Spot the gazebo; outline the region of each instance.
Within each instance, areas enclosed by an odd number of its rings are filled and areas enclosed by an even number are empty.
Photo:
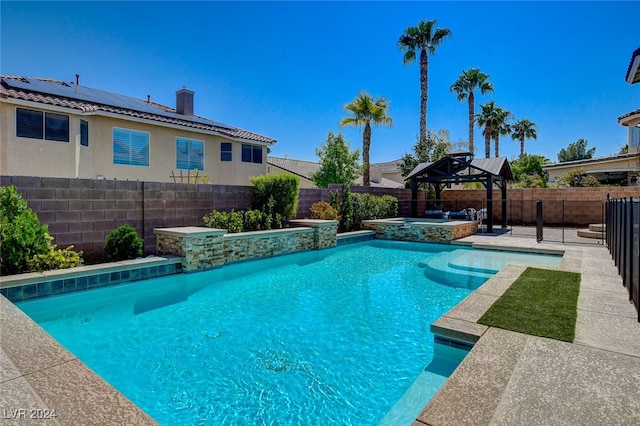
[[[413,217],[418,217],[417,207],[418,203],[418,183],[428,183],[434,185],[436,199],[440,199],[441,193],[444,188],[453,184],[469,182],[481,182],[487,190],[487,216],[487,232],[493,232],[493,219],[492,215],[493,205],[493,189],[494,185],[501,189],[502,209],[501,223],[503,228],[507,228],[507,182],[513,180],[512,170],[506,157],[485,158],[475,159],[470,152],[462,151],[456,151],[434,162],[428,163],[420,163],[409,173],[405,179],[411,181],[412,191],[412,202],[411,213]]]

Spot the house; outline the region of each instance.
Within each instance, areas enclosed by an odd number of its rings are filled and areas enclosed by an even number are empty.
[[[267,156],[268,167],[267,174],[274,174],[284,173],[293,175],[299,178],[301,188],[314,188],[315,186],[312,180],[312,174],[320,170],[320,164],[313,162],[279,157]],[[398,168],[396,162],[401,160],[397,160],[392,162],[371,164],[371,187],[404,188],[404,183],[392,180],[386,176],[396,176],[396,173],[402,179]],[[362,185],[362,177],[359,177],[354,184],[357,185]]]
[[[151,101],[149,96],[145,100],[80,85],[78,74],[75,82],[65,82],[51,79],[1,75],[0,80],[0,174],[13,176],[68,177],[169,182],[186,182],[186,174],[192,175],[195,169],[208,175],[217,184],[249,185],[249,177],[266,174],[266,148],[276,143],[274,139],[196,115],[194,111],[194,92],[184,87],[176,92],[176,106],[170,107]]]
[[[543,165],[543,170],[548,174],[550,183],[557,182],[559,177],[573,169],[583,168],[586,173],[596,178],[601,184],[638,185],[638,174],[640,170],[640,109],[636,109],[617,118],[619,124],[628,128],[628,137],[627,141],[628,153],[604,157]],[[640,47],[632,53],[630,62],[625,75],[625,81],[632,85],[640,82]]]

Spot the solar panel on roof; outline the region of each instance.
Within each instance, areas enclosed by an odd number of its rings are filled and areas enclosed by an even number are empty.
[[[26,81],[10,79],[4,79],[4,81],[10,88],[32,91],[57,96],[89,102],[141,112],[153,114],[176,119],[185,120],[207,125],[226,128],[232,130],[237,130],[235,127],[211,120],[198,117],[186,116],[179,114],[165,111],[148,103],[144,100],[131,97],[84,86],[77,86],[73,83],[68,83],[58,84],[50,82],[27,78]]]

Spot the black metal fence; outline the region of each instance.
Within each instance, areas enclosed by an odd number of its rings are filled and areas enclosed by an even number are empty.
[[[640,201],[630,198],[615,200],[610,199],[606,201],[606,243],[620,275],[629,294],[629,298],[635,306],[638,313],[638,319],[640,323],[640,248],[639,244],[640,238]]]
[[[567,200],[549,199],[533,200],[511,199],[504,200],[493,199],[493,217],[494,231],[500,232],[502,225],[501,221],[502,207],[506,204],[507,214],[507,230],[514,236],[535,238],[539,240],[544,234],[544,240],[552,242],[593,245],[604,245],[604,233],[596,231],[586,232],[590,230],[591,225],[604,224],[604,200]],[[466,198],[462,199],[420,200],[419,210],[419,216],[423,217],[426,211],[442,210],[444,212],[460,212],[466,209],[473,209],[477,211],[486,211],[487,205],[486,199],[479,198],[475,199]],[[542,207],[543,213],[541,224],[538,215],[538,204]],[[542,224],[542,235],[538,232]]]

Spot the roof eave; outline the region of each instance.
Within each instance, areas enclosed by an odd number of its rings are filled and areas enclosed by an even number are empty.
[[[634,84],[640,82],[640,48],[634,51],[630,64],[625,77],[626,82],[630,84]]]

